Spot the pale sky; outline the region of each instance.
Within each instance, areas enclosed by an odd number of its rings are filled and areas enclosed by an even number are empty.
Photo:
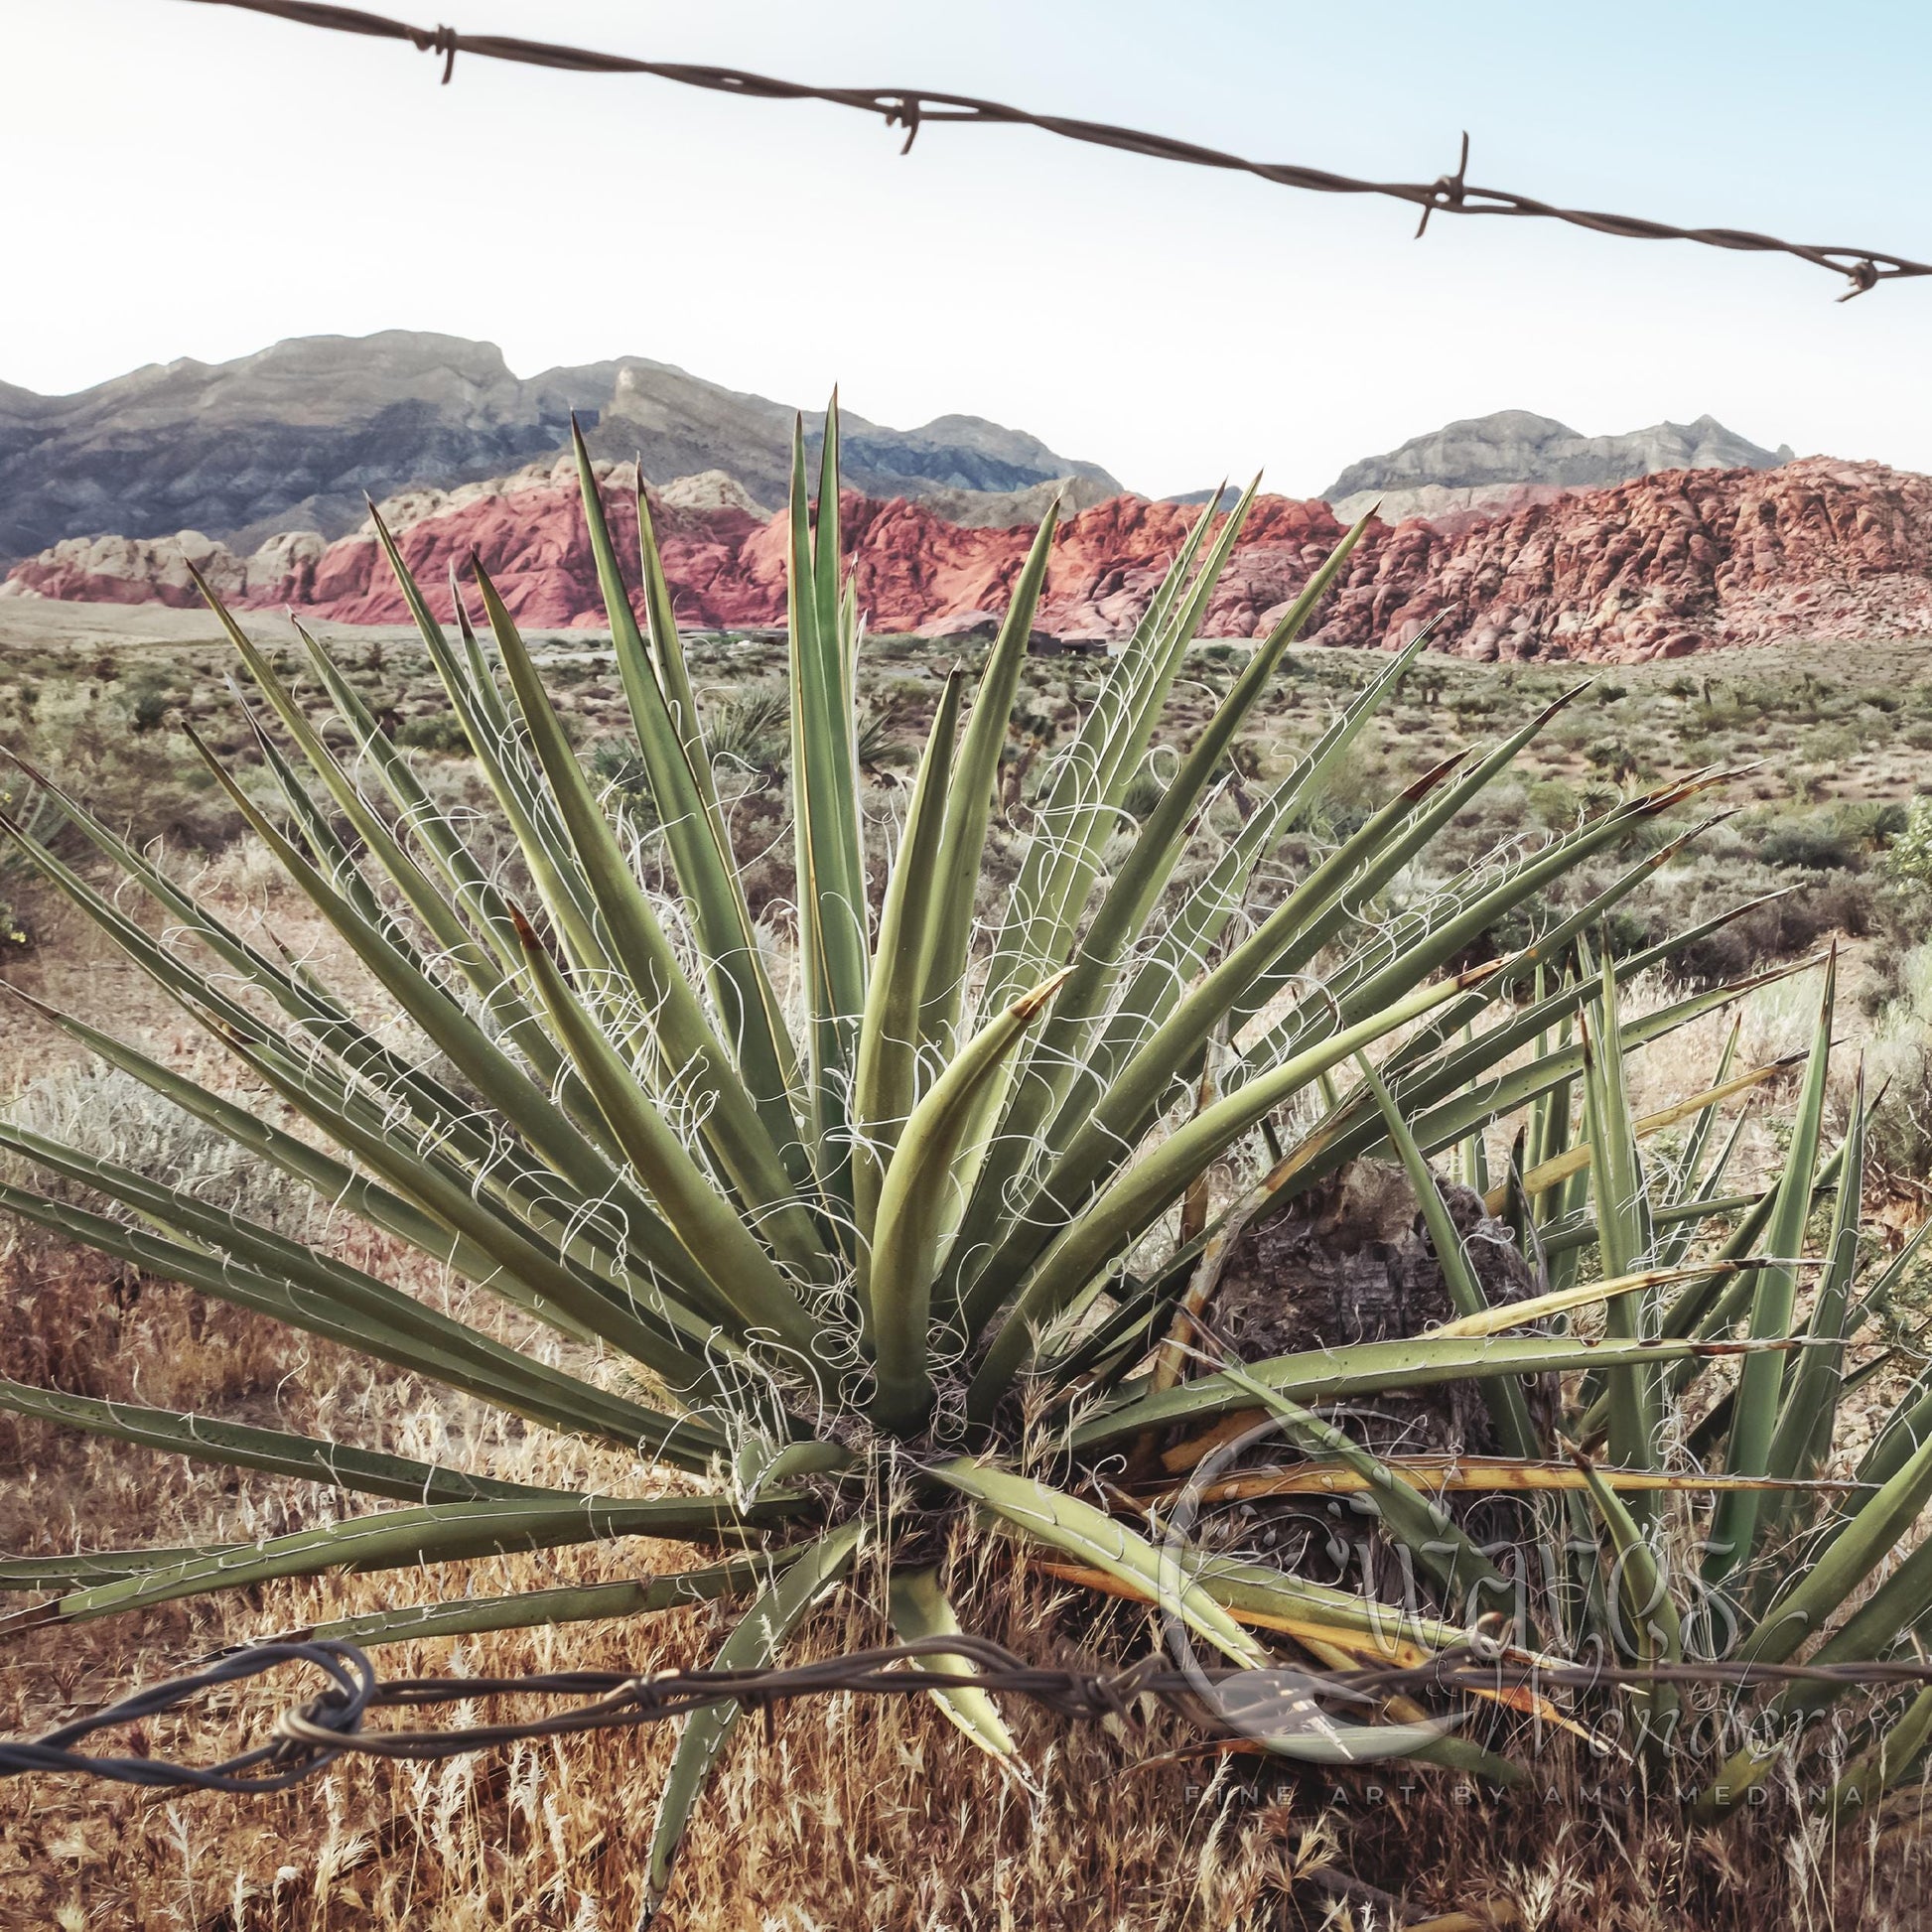
[[[1271,487],[1309,494],[1348,462],[1458,417],[1523,406],[1598,434],[1709,412],[1755,441],[1932,471],[1932,280],[1890,285],[1841,307],[1835,279],[1806,265],[1673,244],[1614,241],[1535,222],[1438,219],[1417,243],[1413,210],[1373,200],[1322,198],[1009,130],[927,127],[903,161],[895,134],[840,108],[729,100],[640,77],[572,76],[462,59],[447,89],[426,55],[178,0],[0,0],[0,176],[6,204],[0,379],[59,392],[175,355],[223,360],[287,336],[415,328],[493,340],[518,371],[636,352],[792,403],[817,403],[836,380],[851,408],[901,428],[956,410],[1019,425],[1156,494],[1266,467]],[[1932,7],[1854,0],[1487,4],[1104,0],[721,0],[676,8],[634,0],[364,0],[379,12],[833,83],[937,87],[1171,132],[1236,151],[1385,179],[1429,180],[1452,166],[1460,129],[1472,133],[1471,179],[1560,202],[1932,257]]]

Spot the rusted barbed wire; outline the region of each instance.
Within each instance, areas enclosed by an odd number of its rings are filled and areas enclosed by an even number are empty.
[[[1071,1720],[1134,1719],[1137,1701],[1148,1696],[1197,1723],[1216,1724],[1215,1695],[1239,1682],[1276,1679],[1284,1710],[1299,1705],[1316,1722],[1323,1702],[1355,1707],[1418,1694],[1445,1696],[1677,1685],[1752,1690],[1797,1682],[1872,1688],[1932,1684],[1932,1662],[1900,1660],[1828,1665],[1710,1661],[1642,1667],[1555,1662],[1478,1636],[1424,1663],[1317,1673],[1171,1667],[1156,1655],[1111,1673],[1035,1666],[989,1639],[962,1633],[880,1647],[783,1668],[656,1672],[570,1671],[505,1678],[446,1677],[382,1680],[364,1650],[335,1638],[263,1643],[226,1652],[201,1671],[165,1681],[33,1739],[0,1740],[0,1777],[33,1773],[81,1774],[147,1787],[256,1794],[285,1790],[347,1754],[433,1762],[520,1742],[662,1723],[723,1702],[765,1712],[800,1698],[837,1694],[905,1698],[956,1685],[1029,1700]],[[290,1665],[308,1665],[329,1679],[328,1689],[276,1717],[271,1739],[207,1766],[147,1755],[93,1755],[75,1748],[90,1735],[185,1710],[196,1698]],[[575,1700],[572,1708],[520,1722],[364,1730],[369,1713],[527,1697]]]
[[[1796,243],[1754,231],[1724,227],[1687,227],[1648,218],[1559,207],[1533,197],[1467,183],[1468,137],[1464,132],[1457,169],[1430,183],[1375,182],[1294,164],[1261,162],[1180,139],[1106,123],[1034,112],[989,99],[919,88],[816,87],[731,68],[651,61],[512,36],[465,34],[445,25],[430,29],[323,0],[194,0],[195,4],[227,6],[332,31],[399,41],[443,58],[442,82],[450,83],[458,54],[576,72],[640,74],[746,98],[817,101],[877,115],[889,126],[906,130],[900,153],[908,153],[921,127],[933,123],[1027,126],[1066,139],[1163,160],[1247,174],[1283,186],[1315,193],[1382,197],[1420,207],[1419,239],[1434,213],[1547,218],[1618,238],[1685,241],[1729,250],[1790,256],[1847,277],[1851,285],[1839,301],[1865,293],[1882,281],[1932,276],[1932,265],[1864,246]]]

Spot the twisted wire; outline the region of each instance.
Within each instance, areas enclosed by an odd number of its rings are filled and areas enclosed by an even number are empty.
[[[903,155],[926,124],[1026,126],[1064,139],[1170,162],[1249,175],[1276,185],[1318,194],[1380,197],[1420,207],[1419,239],[1435,213],[1548,219],[1619,239],[1684,241],[1725,250],[1789,256],[1845,277],[1850,284],[1840,302],[1868,292],[1881,282],[1932,276],[1932,265],[1862,245],[1797,243],[1752,230],[1718,226],[1689,227],[1639,216],[1561,207],[1528,195],[1473,185],[1468,180],[1469,142],[1465,131],[1456,169],[1427,183],[1377,182],[1297,164],[1264,162],[1168,135],[1061,115],[1043,114],[985,98],[928,89],[815,86],[732,68],[651,61],[514,36],[466,34],[444,24],[428,29],[367,11],[313,0],[195,0],[195,4],[223,5],[333,32],[397,41],[442,58],[442,83],[451,82],[458,55],[580,73],[639,74],[748,99],[816,101],[878,116],[888,128],[904,128]]]
[[[1135,1720],[1137,1701],[1148,1697],[1208,1729],[1218,1728],[1215,1695],[1238,1680],[1273,1675],[1215,1667],[1177,1671],[1153,1654],[1119,1670],[1085,1671],[1035,1665],[989,1639],[959,1632],[785,1667],[656,1672],[569,1671],[501,1678],[430,1677],[383,1680],[364,1651],[341,1639],[269,1642],[228,1651],[202,1670],[164,1681],[35,1737],[0,1741],[0,1777],[33,1773],[79,1774],[152,1788],[188,1788],[246,1794],[285,1790],[348,1754],[430,1763],[511,1744],[667,1722],[719,1704],[763,1711],[803,1698],[831,1695],[907,1698],[954,1686],[1027,1699],[1070,1721]],[[1932,1663],[1917,1660],[1781,1664],[1716,1660],[1647,1666],[1555,1662],[1475,1636],[1421,1663],[1311,1674],[1284,1667],[1305,1697],[1350,1706],[1402,1696],[1455,1697],[1517,1689],[1539,1693],[1668,1685],[1755,1690],[1796,1683],[1881,1689],[1932,1684]],[[97,1733],[181,1712],[207,1694],[291,1665],[317,1669],[328,1681],[321,1692],[281,1710],[266,1738],[212,1763],[195,1764],[151,1755],[95,1754],[78,1747]],[[565,1708],[519,1721],[366,1729],[363,1722],[374,1711],[409,1712],[526,1697],[568,1701]]]

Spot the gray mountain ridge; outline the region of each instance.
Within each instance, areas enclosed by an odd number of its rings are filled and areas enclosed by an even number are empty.
[[[378,499],[418,483],[445,487],[505,474],[566,444],[571,411],[578,411],[595,454],[641,462],[653,480],[724,469],[768,506],[785,498],[793,408],[706,381],[668,364],[633,355],[517,377],[494,345],[428,333],[388,331],[368,337],[300,337],[223,364],[185,359],[140,368],[68,396],[48,396],[0,382],[0,560],[31,554],[66,536],[108,533],[154,537],[193,527],[246,549],[271,532],[311,528],[332,539],[360,524],[365,493]],[[948,415],[906,432],[843,413],[845,482],[874,495],[943,496],[971,516],[973,492],[1010,493],[1071,477],[1077,500],[1119,493],[1122,486],[1099,465],[1061,458],[1035,437],[974,416]],[[806,412],[809,443],[819,442],[823,413]]]
[[[633,355],[516,376],[495,345],[443,335],[391,330],[370,337],[300,337],[222,364],[187,359],[145,366],[69,396],[47,396],[0,381],[0,566],[70,536],[110,534],[149,538],[200,529],[244,555],[273,533],[312,529],[333,540],[360,525],[365,503],[423,483],[444,488],[504,475],[562,448],[575,410],[598,457],[638,459],[653,482],[723,470],[768,510],[785,500],[793,408],[705,380],[673,365]],[[1595,438],[1526,410],[1459,421],[1349,466],[1322,494],[1345,519],[1379,501],[1385,519],[1459,514],[1562,488],[1607,485],[1670,468],[1774,468],[1792,455],[1753,444],[1709,417]],[[848,411],[842,414],[844,480],[871,495],[915,497],[949,522],[999,524],[1035,521],[1052,486],[1065,482],[1072,510],[1123,490],[1100,465],[1062,458],[1035,436],[970,415],[947,414],[910,431],[880,426]],[[806,412],[808,442],[815,453],[824,416]],[[1168,500],[1202,502],[1204,490]]]
[[[1665,422],[1617,435],[1587,437],[1557,420],[1521,410],[1503,410],[1481,418],[1461,420],[1349,466],[1321,494],[1340,516],[1352,518],[1380,497],[1385,518],[1476,508],[1523,484],[1555,488],[1603,487],[1663,471],[1697,469],[1771,469],[1793,460],[1790,446],[1770,451],[1730,431],[1707,413],[1688,425]]]
[[[1706,413],[1688,426],[1667,422],[1617,435],[1587,437],[1559,421],[1522,410],[1501,410],[1480,418],[1460,420],[1351,465],[1319,494],[1346,521],[1379,502],[1384,520],[1452,513],[1498,503],[1527,486],[1543,490],[1608,486],[1669,469],[1773,469],[1794,459],[1790,445],[1771,451],[1742,438]],[[1185,504],[1205,502],[1212,491],[1202,489],[1165,499]]]

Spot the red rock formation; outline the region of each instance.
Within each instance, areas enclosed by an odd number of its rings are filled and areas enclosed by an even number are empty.
[[[1656,474],[1609,489],[1569,492],[1495,513],[1370,525],[1318,619],[1314,642],[1389,648],[1438,616],[1440,647],[1477,658],[1549,655],[1632,661],[1789,635],[1828,637],[1932,634],[1932,477],[1813,458],[1772,470]],[[518,619],[531,627],[600,627],[604,616],[575,489],[548,483],[475,497],[421,517],[400,536],[409,564],[441,600],[448,571],[479,555]],[[861,607],[877,630],[942,629],[966,615],[1004,609],[1032,531],[955,527],[908,500],[876,501],[851,494],[841,507]],[[1119,638],[1133,625],[1197,510],[1119,496],[1067,519],[1057,536],[1038,627],[1061,636]],[[664,506],[655,519],[681,621],[699,627],[782,623],[787,527],[736,507]],[[1202,634],[1244,638],[1266,631],[1342,532],[1327,504],[1262,496],[1210,601]],[[354,535],[320,552],[278,538],[245,564],[221,552],[202,566],[257,608],[294,601],[316,616],[347,622],[404,622],[407,615],[368,535]],[[184,573],[161,562],[166,544],[68,543],[15,568],[4,594],[182,603]],[[637,552],[623,470],[607,483],[610,518],[634,579]]]

